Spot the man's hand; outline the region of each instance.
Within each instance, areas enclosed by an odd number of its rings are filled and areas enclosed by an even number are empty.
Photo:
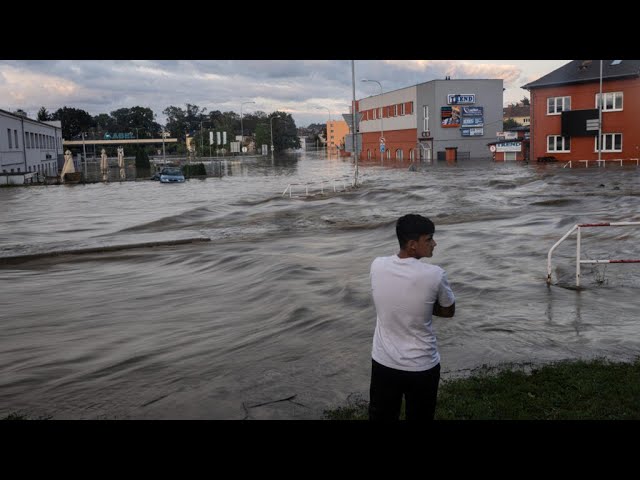
[[[447,307],[443,307],[439,304],[437,299],[433,307],[433,315],[437,316],[442,317],[450,318],[454,316],[455,312],[455,301],[451,306]]]

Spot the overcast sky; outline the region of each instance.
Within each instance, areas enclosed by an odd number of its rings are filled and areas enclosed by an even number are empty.
[[[212,111],[231,111],[248,113],[260,110],[269,113],[278,110],[291,113],[298,127],[327,122],[330,113],[332,119],[342,119],[341,114],[347,113],[352,99],[352,72],[350,60],[183,60],[16,60],[0,61],[0,108],[9,111],[23,108],[33,119],[42,105],[50,112],[65,106],[84,110],[93,115],[136,106],[151,108],[162,125],[167,118],[161,113],[168,105],[184,108],[187,103]],[[378,94],[381,88],[375,83],[362,83],[361,78],[378,80],[385,92],[448,76],[454,79],[504,79],[504,105],[520,100],[529,93],[520,87],[571,61],[569,60],[355,60],[356,99]]]

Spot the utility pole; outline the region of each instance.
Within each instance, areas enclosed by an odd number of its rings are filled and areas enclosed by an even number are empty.
[[[352,69],[352,93],[353,97],[352,106],[352,128],[353,148],[355,159],[354,188],[358,186],[358,159],[357,140],[356,127],[357,123],[356,118],[357,113],[356,110],[355,82],[355,71],[354,60],[351,61]]]
[[[84,169],[83,167],[84,176],[84,180],[86,184],[87,178],[86,170],[87,168],[86,152],[85,139],[85,132],[82,132],[83,151]]]
[[[603,94],[603,62],[604,61],[600,60],[600,70],[599,87],[600,89],[598,107],[599,115],[598,146],[598,166],[600,166],[601,155],[602,149],[602,140],[603,142],[602,133],[602,116]]]

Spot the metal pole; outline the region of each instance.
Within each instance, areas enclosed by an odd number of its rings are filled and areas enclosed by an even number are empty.
[[[162,141],[163,159],[163,164],[166,164],[165,147],[165,132],[166,131],[162,130]]]
[[[351,61],[352,71],[352,92],[353,96],[352,119],[352,126],[353,148],[355,159],[354,187],[358,187],[358,154],[357,147],[356,124],[357,126],[356,117],[356,108],[355,85],[355,71],[354,60]]]
[[[603,89],[603,62],[604,61],[600,60],[600,75],[599,84],[600,90],[598,106],[599,114],[599,120],[598,143],[598,166],[600,166],[601,155],[602,147],[602,117]]]
[[[241,155],[243,152],[242,152],[244,140],[243,127],[243,115],[242,106],[245,104],[256,103],[253,101],[248,101],[246,102],[242,102],[241,105],[241,153],[240,151]]]
[[[87,168],[86,152],[85,143],[85,132],[82,132],[83,151],[84,163],[84,170],[83,168],[84,174],[85,179],[84,177],[85,183],[87,180],[86,170]]]
[[[380,94],[381,98],[380,100],[381,106],[380,110],[381,110],[380,116],[381,124],[381,139],[385,138],[384,137],[383,118],[383,90],[382,86],[380,82],[376,80],[366,79],[361,80],[364,82],[371,82],[376,83],[379,85],[380,89]]]
[[[274,117],[272,116],[270,120],[271,130],[271,155],[273,158],[274,153],[273,134],[273,121]]]
[[[200,122],[201,128],[201,132],[200,130],[201,136],[201,155],[205,154],[204,153],[203,142],[203,122]]]

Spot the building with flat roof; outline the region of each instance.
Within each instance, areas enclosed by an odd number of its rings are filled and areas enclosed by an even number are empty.
[[[56,176],[64,161],[61,121],[52,121],[42,122],[6,111],[0,109],[0,174],[2,175],[1,184],[21,184],[29,181],[37,174],[44,176]]]
[[[503,129],[503,79],[451,79],[447,77],[367,97],[356,101],[357,109],[362,115],[359,125],[359,132],[362,136],[362,148],[359,159],[403,161],[445,159],[447,152],[456,152],[455,158],[490,158],[487,142],[497,139],[497,132]]]

